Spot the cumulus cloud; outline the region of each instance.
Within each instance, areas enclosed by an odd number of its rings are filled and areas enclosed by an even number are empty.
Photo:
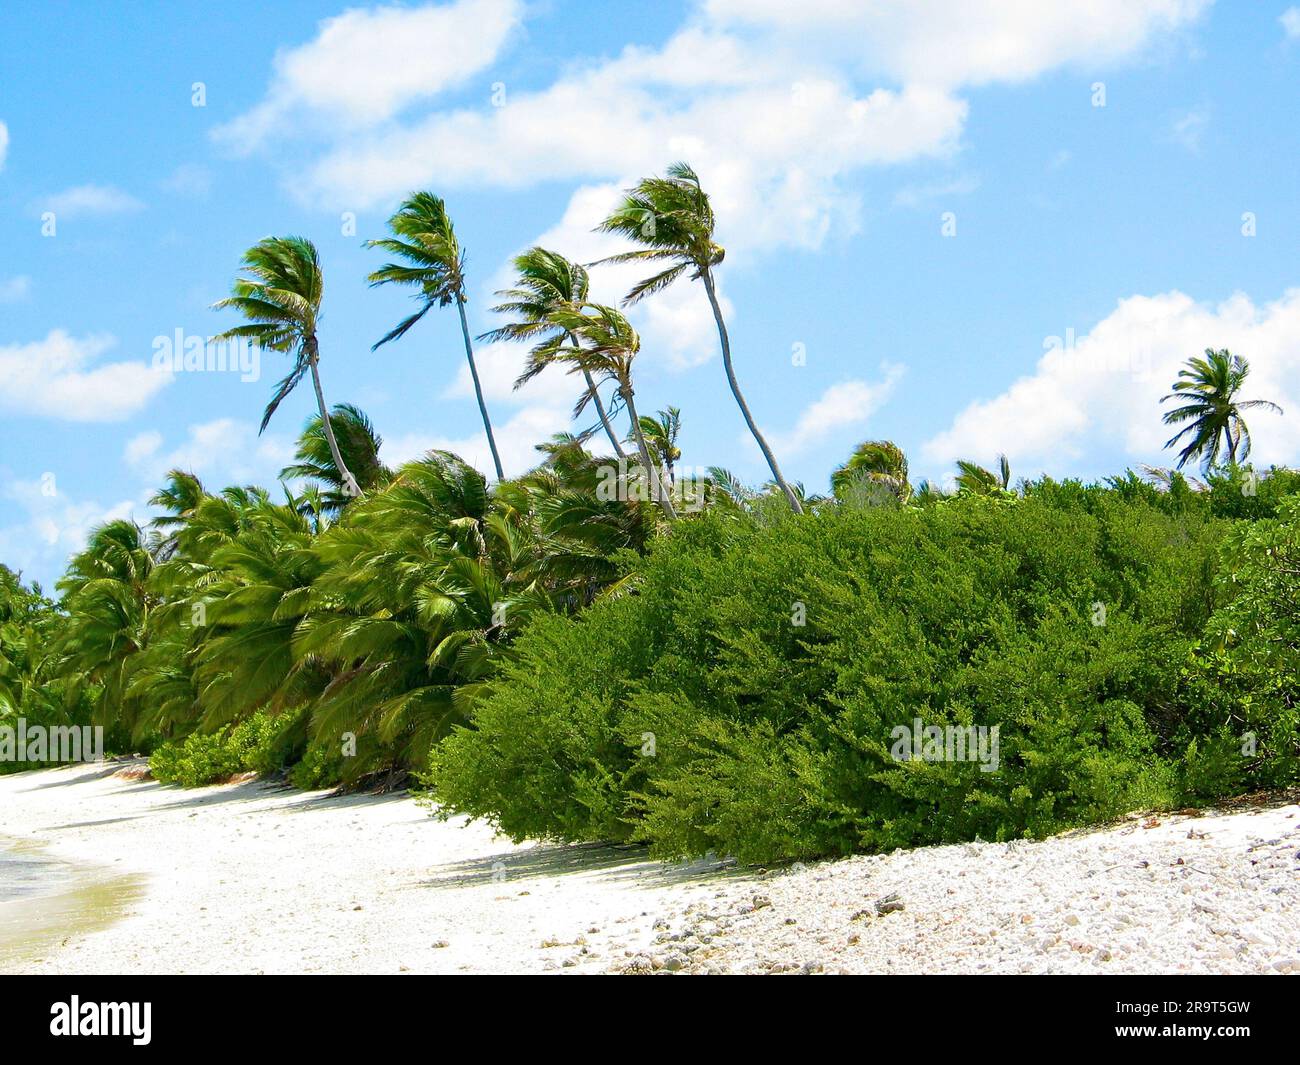
[[[47,196],[36,204],[35,208],[43,212],[50,211],[62,218],[73,218],[110,215],[134,212],[143,208],[144,204],[129,194],[112,186],[85,184]]]
[[[1300,6],[1294,6],[1289,8],[1279,17],[1286,39],[1291,41],[1300,40]]]
[[[1085,455],[1115,447],[1131,461],[1170,462],[1172,454],[1161,447],[1172,433],[1161,421],[1161,399],[1185,361],[1208,347],[1229,349],[1248,358],[1253,369],[1246,388],[1250,398],[1267,398],[1292,411],[1300,397],[1294,383],[1300,368],[1300,289],[1293,289],[1275,302],[1259,305],[1240,292],[1215,306],[1202,305],[1178,290],[1153,296],[1137,295],[1121,300],[1114,311],[1081,338],[1049,338],[1033,372],[1018,379],[997,396],[971,404],[954,418],[951,426],[925,443],[922,454],[929,462],[947,464],[960,457],[985,462],[1004,451],[1015,465],[1068,467]],[[1300,461],[1300,428],[1295,419],[1256,413],[1250,423],[1256,440],[1253,458],[1263,464]]]
[[[1134,56],[1163,36],[1195,21],[1210,0],[1101,0],[1084,6],[979,0],[957,6],[941,0],[885,0],[871,5],[835,0],[790,4],[780,0],[709,0],[696,6],[662,47],[629,46],[614,57],[571,63],[548,85],[508,91],[503,104],[417,110],[413,107],[492,63],[521,17],[519,5],[501,0],[460,0],[437,8],[355,10],[323,23],[315,40],[277,56],[272,87],[263,102],[222,129],[220,138],[250,149],[304,113],[314,122],[294,121],[295,130],[314,130],[319,143],[293,175],[295,193],[328,207],[373,207],[436,180],[439,188],[526,187],[559,179],[597,187],[658,171],[674,159],[689,158],[707,182],[717,208],[723,240],[730,245],[816,247],[836,225],[853,230],[859,202],[846,178],[862,168],[950,154],[958,144],[968,111],[961,89],[992,82],[1018,82],[1066,64],[1095,66]],[[423,33],[439,40],[434,64],[415,43]]]
[[[147,361],[110,363],[91,366],[102,355],[116,345],[108,335],[91,335],[79,338],[55,328],[44,339],[25,344],[0,345],[0,408],[13,412],[81,422],[118,421],[139,410],[172,379],[168,373],[155,371]]]
[[[397,7],[355,8],[320,23],[316,38],[304,45],[279,51],[273,62],[274,74],[264,101],[216,131],[217,139],[230,148],[243,153],[261,146],[268,138],[308,121],[319,129],[354,130],[388,120],[413,103],[458,86],[491,64],[522,17],[521,0],[456,0],[452,3],[406,9]]]

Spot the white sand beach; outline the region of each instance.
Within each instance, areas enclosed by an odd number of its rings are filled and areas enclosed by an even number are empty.
[[[1117,826],[1035,842],[959,845],[770,870],[738,869],[715,861],[663,866],[632,847],[513,845],[482,825],[437,821],[407,796],[305,794],[256,780],[191,791],[128,778],[140,762],[113,762],[0,777],[0,841],[51,860],[61,870],[53,895],[0,902],[0,972],[48,973],[808,972],[1300,972],[1300,804],[1211,815],[1136,818]]]

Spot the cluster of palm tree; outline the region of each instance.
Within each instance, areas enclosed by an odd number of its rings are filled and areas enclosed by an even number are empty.
[[[283,478],[307,482],[279,499],[260,487],[232,487],[213,493],[191,474],[175,469],[151,502],[163,513],[146,528],[122,519],[98,528],[59,584],[63,610],[46,668],[76,682],[97,722],[117,726],[137,741],[218,729],[262,711],[303,716],[306,740],[333,750],[352,736],[359,755],[341,769],[349,777],[420,763],[440,733],[464,720],[479,685],[495,672],[520,626],[538,611],[576,611],[619,583],[621,553],[643,551],[662,519],[647,501],[598,498],[595,489],[604,460],[570,437],[543,444],[544,461],[520,478],[493,482],[449,452],[434,452],[392,471],[379,458],[381,443],[363,412],[343,405],[308,424]],[[0,660],[0,683],[17,684],[22,663]]]
[[[453,454],[437,451],[394,469],[383,462],[381,437],[363,411],[350,404],[327,407],[319,368],[323,276],[316,248],[303,237],[269,237],[248,250],[230,296],[215,305],[245,319],[213,339],[243,339],[293,360],[263,413],[262,430],[298,383],[310,376],[317,404],[276,494],[252,485],[210,491],[192,473],[174,469],[151,501],[159,514],[146,528],[120,519],[95,530],[60,582],[57,608],[0,566],[0,717],[18,712],[92,718],[138,740],[222,728],[259,712],[294,715],[307,746],[356,752],[340,771],[346,778],[417,765],[448,727],[468,720],[474,700],[510,656],[512,638],[538,612],[573,612],[627,587],[632,559],[660,534],[704,506],[739,512],[770,503],[800,513],[829,506],[932,506],[954,496],[1017,497],[1005,455],[994,469],[959,461],[952,491],[910,482],[906,454],[891,440],[866,440],[832,473],[830,496],[811,495],[784,478],[738,384],[714,274],[725,253],[714,239],[714,214],[695,172],[682,163],[636,186],[598,228],[627,237],[634,247],[601,262],[655,264],[664,268],[632,286],[622,304],[632,305],[685,277],[702,282],[714,315],[728,385],[772,475],[764,490],[751,491],[723,468],[703,478],[679,476],[681,417],[677,407],[640,414],[633,377],[641,339],[621,309],[591,301],[588,268],[552,250],[533,246],[513,260],[517,278],[493,309],[505,321],[476,339],[529,345],[517,388],[553,365],[576,378],[574,418],[594,411],[593,425],[537,445],[538,463],[522,476],[506,478],[478,372],[466,311],[465,256],[442,199],[425,191],[410,196],[389,220],[390,237],[368,242],[392,258],[368,277],[371,285],[408,285],[418,306],[374,345],[400,340],[433,308],[455,306],[495,475],[492,481]],[[1186,440],[1178,462],[1244,462],[1252,443],[1241,412],[1276,405],[1237,398],[1250,367],[1239,355],[1209,351],[1188,363],[1169,398],[1185,401],[1164,420],[1184,427],[1168,446]],[[618,491],[607,492],[610,469],[617,469]]]

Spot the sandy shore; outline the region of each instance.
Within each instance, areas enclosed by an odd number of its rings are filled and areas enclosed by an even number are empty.
[[[1300,972],[1300,806],[1191,818],[1148,819],[1036,843],[962,845],[774,870],[739,870],[711,862],[664,866],[633,849],[513,845],[482,825],[436,821],[406,796],[346,796],[295,792],[257,781],[191,791],[123,778],[121,762],[0,777],[0,836],[60,864],[66,874],[56,897],[0,903],[0,972],[370,972],[925,972]],[[894,894],[902,906],[876,903]]]

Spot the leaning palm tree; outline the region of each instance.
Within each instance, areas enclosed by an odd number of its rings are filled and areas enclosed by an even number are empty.
[[[492,341],[538,340],[540,345],[570,343],[574,340],[557,329],[549,316],[564,303],[583,303],[588,298],[589,278],[586,268],[555,252],[536,246],[514,258],[514,266],[519,275],[514,288],[496,292],[504,301],[491,309],[495,313],[516,315],[515,319],[500,327],[481,335],[478,339]],[[618,458],[626,458],[591,374],[583,370],[587,398],[594,404],[601,424]],[[525,372],[514,385],[517,389],[532,376]]]
[[[429,192],[418,192],[411,195],[388,221],[394,237],[366,242],[366,246],[381,248],[405,262],[391,262],[369,275],[371,287],[392,283],[415,286],[413,295],[420,305],[417,311],[404,319],[373,346],[372,350],[401,337],[435,306],[445,307],[454,303],[458,310],[466,355],[479,408],[498,480],[504,480],[504,476],[476,365],[464,307],[467,300],[464,289],[465,254],[459,243],[443,200]]]
[[[279,382],[275,394],[265,410],[258,433],[263,432],[278,407],[309,371],[333,461],[350,493],[360,494],[359,486],[343,461],[329,421],[318,368],[319,352],[317,329],[323,291],[323,278],[317,248],[303,237],[266,238],[246,252],[242,262],[249,277],[236,278],[231,296],[215,303],[213,309],[233,308],[243,314],[249,323],[224,331],[212,339],[215,343],[237,338],[249,339],[261,348],[291,354],[295,362],[289,374]]]
[[[653,462],[635,405],[631,370],[640,348],[640,338],[625,316],[614,308],[597,304],[565,304],[552,312],[551,318],[555,326],[573,340],[569,344],[554,346],[543,346],[530,352],[528,372],[535,373],[553,362],[565,364],[570,372],[586,372],[603,381],[615,381],[617,393],[627,408],[640,460],[650,482],[653,497],[670,521],[676,517],[669,490],[662,480],[658,466]]]
[[[1204,471],[1208,471],[1218,462],[1222,448],[1226,449],[1228,466],[1234,466],[1248,457],[1251,447],[1250,432],[1240,412],[1250,409],[1263,408],[1282,414],[1282,408],[1267,400],[1239,400],[1237,396],[1250,370],[1248,360],[1225,349],[1217,351],[1207,348],[1204,357],[1191,357],[1168,393],[1160,402],[1175,399],[1186,404],[1166,412],[1162,420],[1169,425],[1187,424],[1163,446],[1170,448],[1186,437],[1191,437],[1179,454],[1178,469],[1199,456]]]
[[[657,457],[664,469],[669,483],[673,483],[675,479],[674,470],[675,463],[680,460],[681,452],[676,443],[681,427],[680,409],[670,405],[666,410],[657,411],[655,416],[641,415],[640,426],[653,456]]]
[[[969,460],[957,460],[958,471],[955,479],[958,491],[978,495],[999,495],[1010,492],[1010,470],[1009,459],[1004,453],[998,456],[998,470],[995,472]]]
[[[713,269],[723,261],[725,250],[713,240],[715,220],[710,201],[693,169],[683,162],[669,166],[666,178],[646,178],[628,192],[620,206],[598,227],[598,231],[618,233],[644,246],[609,257],[600,262],[614,263],[655,261],[671,263],[670,267],[634,285],[623,302],[629,305],[672,284],[686,272],[704,283],[717,327],[728,384],[749,429],[762,452],[776,484],[781,488],[794,512],[803,512],[799,498],[783,477],[771,448],[757,427],[736,378],[727,330],[717,295]]]
[[[831,482],[835,498],[843,500],[857,492],[882,489],[904,503],[911,497],[912,489],[908,476],[908,464],[904,451],[891,441],[877,440],[860,443],[846,462],[832,473]]]
[[[338,404],[331,411],[329,422],[340,452],[362,490],[369,491],[381,486],[391,479],[391,472],[381,461],[379,452],[383,442],[370,419],[363,411],[351,404]],[[302,479],[312,482],[323,489],[319,499],[325,513],[335,517],[353,498],[334,462],[322,420],[316,416],[308,421],[299,439],[294,462],[280,471],[281,480]],[[314,505],[315,499],[307,499],[304,504]]]

